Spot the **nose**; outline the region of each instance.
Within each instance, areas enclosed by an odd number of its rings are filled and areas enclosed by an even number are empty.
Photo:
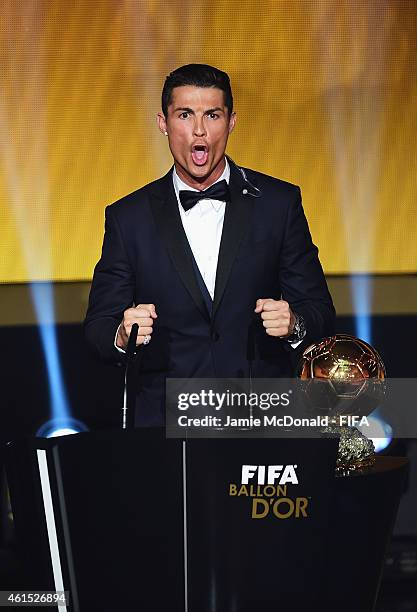
[[[194,126],[194,132],[195,136],[203,136],[206,134],[206,130],[204,122],[204,118],[203,116],[199,117],[197,116],[195,117]]]

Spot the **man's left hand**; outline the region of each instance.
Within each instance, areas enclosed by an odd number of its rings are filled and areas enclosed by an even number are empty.
[[[262,298],[257,300],[256,304],[255,313],[260,313],[267,334],[271,336],[283,338],[289,336],[293,333],[295,321],[295,316],[287,302],[283,300],[275,300],[271,298]]]

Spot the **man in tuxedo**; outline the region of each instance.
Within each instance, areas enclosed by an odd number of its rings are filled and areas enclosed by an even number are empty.
[[[292,375],[294,355],[310,342],[333,333],[334,308],[302,208],[299,188],[291,184],[236,165],[225,153],[228,137],[237,124],[229,78],[226,73],[207,65],[191,64],[177,69],[166,78],[162,94],[162,111],[157,116],[159,130],[168,140],[174,163],[167,175],[123,198],[106,209],[106,224],[102,255],[95,269],[85,327],[87,340],[103,360],[118,362],[122,361],[133,322],[139,324],[137,344],[144,344],[137,391],[136,424],[146,426],[163,424],[165,378],[205,378],[280,377]]]

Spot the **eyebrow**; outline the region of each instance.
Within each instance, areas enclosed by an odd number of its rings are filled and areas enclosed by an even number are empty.
[[[177,107],[179,108],[175,108],[173,112],[177,112],[179,111],[186,112],[194,114],[194,113],[193,109],[185,107]],[[206,114],[207,114],[220,111],[220,112],[224,112],[222,108],[220,107],[214,107],[216,108],[209,109],[203,112]]]

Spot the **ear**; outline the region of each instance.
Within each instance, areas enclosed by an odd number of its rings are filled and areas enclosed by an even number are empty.
[[[167,125],[165,117],[163,113],[162,112],[158,112],[157,115],[156,120],[157,118],[157,124],[160,131],[165,135],[167,135]]]
[[[233,130],[234,128],[236,123],[237,117],[235,112],[232,112],[229,119],[229,129],[228,127],[229,135]]]

